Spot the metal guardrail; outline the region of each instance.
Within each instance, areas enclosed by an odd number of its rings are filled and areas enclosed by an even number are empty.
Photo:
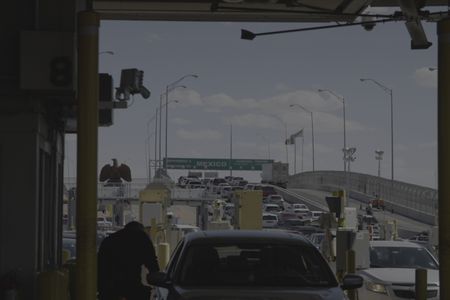
[[[387,205],[393,209],[400,211],[406,216],[429,223],[433,223],[437,209],[438,201],[438,194],[437,190],[430,188],[398,181],[392,181],[388,179],[365,174],[350,172],[346,173],[342,171],[317,171],[315,172],[306,172],[290,176],[288,186],[290,188],[304,188],[331,191],[346,187],[349,191],[359,195],[366,199],[378,197],[384,199]]]

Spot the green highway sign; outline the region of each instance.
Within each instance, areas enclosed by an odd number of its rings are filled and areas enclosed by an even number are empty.
[[[255,171],[262,170],[262,164],[273,163],[273,160],[261,159],[208,159],[186,158],[168,158],[163,161],[165,167],[167,162],[167,169],[177,169],[200,170],[236,170]]]

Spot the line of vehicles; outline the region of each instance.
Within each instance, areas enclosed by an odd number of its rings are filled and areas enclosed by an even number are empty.
[[[222,198],[225,218],[232,218],[235,210],[232,200],[234,190],[243,189],[253,190],[261,189],[263,193],[263,210],[261,214],[264,230],[256,231],[233,230],[207,231],[195,230],[184,235],[173,252],[169,263],[164,271],[151,274],[148,280],[155,288],[155,299],[162,300],[191,299],[300,299],[347,299],[346,290],[357,290],[358,299],[377,300],[392,300],[415,299],[415,269],[424,268],[428,270],[427,300],[439,300],[439,262],[421,243],[429,237],[424,233],[418,234],[409,241],[403,240],[388,241],[372,240],[369,245],[370,264],[368,268],[358,269],[355,274],[346,274],[339,282],[333,272],[332,263],[328,262],[321,253],[325,232],[319,227],[319,221],[322,211],[311,211],[304,203],[288,203],[271,185],[247,182],[241,177],[217,178],[205,180],[185,177],[179,179],[179,185],[189,189],[204,189]],[[377,222],[372,215],[362,215],[358,221],[376,226]],[[102,225],[109,220],[98,219]]]

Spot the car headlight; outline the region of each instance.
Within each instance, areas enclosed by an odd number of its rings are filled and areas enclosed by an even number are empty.
[[[366,281],[366,288],[371,291],[374,292],[378,293],[387,294],[385,286],[382,284],[372,282],[368,281]]]

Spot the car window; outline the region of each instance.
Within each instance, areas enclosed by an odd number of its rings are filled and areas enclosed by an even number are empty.
[[[378,246],[370,248],[370,261],[371,267],[376,268],[415,268],[438,269],[438,265],[427,250],[421,247],[387,247]]]
[[[315,248],[296,245],[287,245],[264,243],[265,244],[235,243],[230,243],[212,246],[208,245],[192,245],[182,259],[178,281],[179,286],[288,286],[295,287],[338,286],[332,273],[320,254]]]
[[[172,253],[171,257],[169,261],[170,261],[169,265],[167,267],[167,273],[169,276],[169,278],[172,278],[174,274],[175,269],[180,256],[180,254],[183,248],[184,244],[184,240],[180,240],[180,241],[177,245]]]

